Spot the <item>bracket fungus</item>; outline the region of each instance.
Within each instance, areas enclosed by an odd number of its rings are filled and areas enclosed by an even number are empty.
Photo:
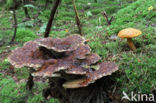
[[[31,72],[31,76],[35,77],[37,76],[41,78],[45,78],[49,79],[49,85],[50,87],[45,90],[49,90],[48,95],[59,99],[63,103],[74,103],[71,101],[71,97],[65,97],[66,95],[63,94],[73,95],[72,94],[68,94],[66,89],[70,89],[73,88],[77,89],[81,89],[82,87],[87,89],[90,85],[91,84],[96,84],[95,82],[105,76],[111,75],[114,72],[118,70],[118,66],[115,63],[111,62],[107,62],[107,61],[99,63],[99,60],[101,60],[101,57],[95,53],[92,53],[90,47],[86,44],[86,40],[81,36],[76,34],[77,35],[72,35],[65,38],[53,38],[49,37],[47,38],[43,38],[27,42],[23,47],[18,48],[14,50],[8,58],[9,62],[14,66],[17,68],[25,67],[29,67],[35,71]],[[63,91],[56,94],[60,96],[52,95],[54,94],[61,90]],[[65,98],[69,101],[67,102],[64,101]],[[77,101],[78,102],[73,102],[76,103],[81,103]],[[91,102],[87,102],[85,103],[89,103]]]
[[[76,50],[79,46],[84,44],[85,42],[85,40],[82,36],[78,35],[74,34],[76,35],[72,35],[62,39],[60,38],[52,38],[50,37],[41,39],[36,41],[38,45],[44,47],[48,49],[51,49],[57,52],[64,52]]]
[[[65,82],[63,85],[64,88],[76,88],[85,87],[92,83],[93,83],[98,79],[102,78],[102,77],[110,75],[117,70],[118,70],[118,68],[116,64],[111,62],[103,62],[97,65],[99,66],[97,66],[99,69],[95,71],[89,72],[87,73],[85,78],[83,78],[75,80]]]
[[[118,33],[118,37],[123,38],[127,38],[127,41],[130,48],[134,51],[136,50],[136,48],[132,41],[132,38],[136,37],[142,34],[143,33],[139,30],[134,28],[127,28],[122,30]]]
[[[23,47],[21,48],[16,48],[11,54],[8,58],[8,60],[14,67],[19,68],[26,66],[28,67],[37,68],[41,66],[43,66],[41,65],[45,62],[44,61],[42,58],[43,54],[42,55],[42,51],[40,51],[39,47],[34,41],[30,41],[30,42],[25,43]]]

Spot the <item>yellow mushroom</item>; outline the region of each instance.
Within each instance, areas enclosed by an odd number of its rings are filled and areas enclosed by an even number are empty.
[[[134,51],[136,50],[136,48],[132,41],[132,38],[136,37],[142,34],[143,33],[139,30],[134,28],[127,28],[122,30],[118,33],[118,37],[123,38],[127,38],[127,41],[130,48]]]

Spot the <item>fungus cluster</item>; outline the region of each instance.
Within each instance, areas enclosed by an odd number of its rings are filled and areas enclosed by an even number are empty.
[[[99,63],[100,57],[100,56],[95,53],[92,53],[90,48],[87,44],[87,40],[85,40],[82,36],[75,34],[76,35],[72,35],[65,38],[52,38],[50,37],[46,38],[42,38],[25,43],[23,47],[15,49],[8,58],[9,62],[14,66],[17,68],[25,67],[29,67],[35,71],[31,73],[33,77],[34,76],[37,76],[41,78],[49,78],[49,81],[57,79],[61,80],[60,85],[64,88],[76,88],[85,87],[99,79],[105,76],[110,75],[114,72],[118,70],[118,68],[116,64],[112,62],[103,62]]]

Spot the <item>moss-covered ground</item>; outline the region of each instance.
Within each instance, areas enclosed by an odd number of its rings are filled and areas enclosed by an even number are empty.
[[[76,0],[76,4],[80,17],[82,25],[82,29],[84,37],[90,40],[89,43],[92,49],[92,51],[97,53],[101,56],[104,61],[111,61],[116,62],[119,66],[119,71],[115,73],[111,79],[115,82],[114,89],[116,95],[122,96],[122,90],[129,94],[131,91],[145,93],[150,93],[156,89],[156,24],[156,11],[149,8],[156,8],[156,0],[100,0],[96,3],[92,0]],[[46,83],[36,82],[32,92],[28,91],[25,86],[28,75],[28,71],[24,68],[20,69],[15,69],[15,73],[12,73],[7,58],[11,50],[15,49],[17,47],[22,46],[24,42],[35,39],[39,37],[43,36],[44,31],[49,17],[52,4],[48,3],[47,9],[43,10],[44,6],[44,1],[39,0],[34,3],[34,8],[29,8],[29,12],[32,19],[26,22],[22,22],[25,17],[22,6],[17,10],[16,10],[18,22],[18,28],[16,40],[14,45],[8,45],[9,41],[13,34],[13,22],[12,11],[7,9],[6,5],[0,3],[0,103],[43,103],[42,91],[47,85]],[[75,16],[71,0],[63,0],[57,12],[50,35],[52,37],[64,37],[79,32],[75,23]],[[139,29],[142,31],[142,35],[133,39],[134,44],[136,45],[137,51],[135,52],[131,51],[127,44],[126,39],[121,40],[120,38],[116,37],[119,31],[127,27],[131,27]],[[109,17],[114,16],[114,18],[110,26],[108,26],[102,14],[103,11],[106,11]],[[58,101],[54,99],[51,99],[46,102],[49,103],[58,103]],[[40,9],[40,14],[36,17],[34,17],[38,12]]]

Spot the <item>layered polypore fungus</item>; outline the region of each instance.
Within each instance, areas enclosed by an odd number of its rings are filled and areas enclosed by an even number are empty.
[[[44,38],[36,41],[38,45],[44,47],[48,49],[51,49],[57,52],[64,52],[76,50],[80,45],[84,44],[85,40],[84,38],[79,35],[71,35],[73,36],[69,36],[67,37],[62,39],[60,38],[54,38],[48,37],[50,38]]]
[[[132,41],[132,38],[136,37],[142,34],[143,33],[139,30],[134,28],[127,28],[122,30],[118,33],[118,37],[123,38],[127,38],[127,41],[130,48],[134,51],[136,50],[136,48]]]
[[[63,84],[63,87],[66,88],[76,88],[85,87],[89,85],[90,83],[94,83],[97,79],[103,78],[102,77],[110,75],[117,70],[118,70],[118,68],[116,64],[111,62],[103,62],[97,65],[97,67],[98,69],[95,71],[89,72],[85,75],[87,75],[87,77],[75,80],[68,81]]]
[[[33,41],[31,41],[26,43],[25,43],[23,47],[22,48],[18,48],[14,50],[11,54],[8,59],[11,64],[17,68],[20,68],[25,66],[30,67],[37,68],[43,65],[44,62],[43,57],[44,54],[42,53],[45,52],[40,50],[38,45]],[[48,55],[47,53],[46,55]]]
[[[78,88],[85,87],[99,79],[105,76],[111,75],[114,72],[118,70],[118,68],[116,64],[112,62],[103,62],[99,63],[99,60],[101,60],[100,56],[95,53],[91,53],[91,49],[90,49],[89,45],[86,44],[86,40],[82,37],[79,35],[72,35],[65,38],[50,38],[52,37],[47,38],[43,38],[32,41],[27,42],[23,47],[15,49],[11,54],[9,57],[9,62],[14,66],[17,68],[25,67],[24,66],[32,68],[35,70],[32,74],[34,76],[39,76],[40,78],[44,78],[48,77],[49,81],[57,79],[59,79],[59,83],[57,84],[61,84],[62,89],[63,88]],[[64,80],[62,81],[60,82],[60,80]],[[52,86],[51,83],[50,86]]]

